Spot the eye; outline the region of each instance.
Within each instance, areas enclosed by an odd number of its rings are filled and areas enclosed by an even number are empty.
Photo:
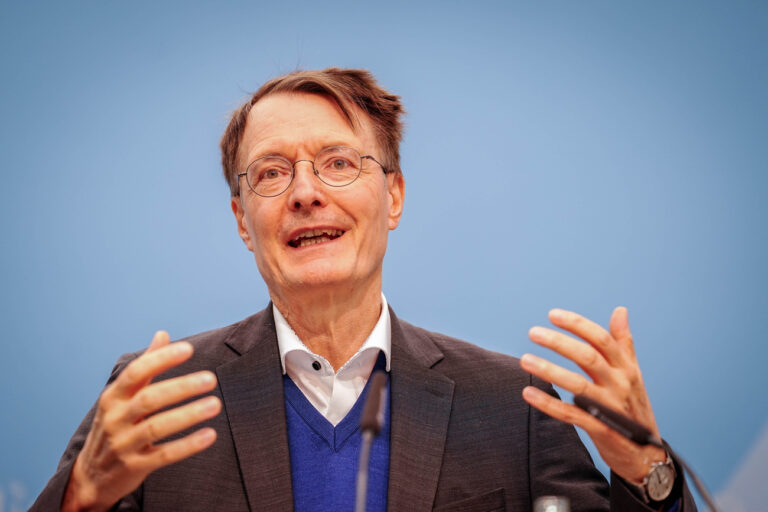
[[[279,157],[263,157],[252,163],[248,170],[249,181],[255,186],[262,184],[284,180],[286,177],[290,179],[291,171],[290,163]]]
[[[330,169],[337,171],[342,171],[347,169],[351,164],[348,160],[341,158],[334,158],[330,163]]]
[[[342,186],[352,182],[358,175],[360,171],[360,155],[353,149],[342,146],[333,146],[325,149],[318,154],[315,161],[318,177],[327,184],[334,186]]]
[[[266,181],[270,180],[279,179],[283,174],[283,170],[276,168],[269,168],[262,171],[258,178],[259,181]]]

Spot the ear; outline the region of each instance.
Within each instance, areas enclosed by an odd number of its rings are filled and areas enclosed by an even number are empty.
[[[251,238],[247,228],[245,216],[245,212],[242,206],[242,201],[240,196],[236,196],[231,198],[231,207],[237,223],[237,227],[239,235],[245,244],[249,251],[253,252],[253,246]]]
[[[405,184],[404,179],[401,173],[395,172],[387,175],[386,177],[388,189],[389,210],[388,221],[388,226],[389,230],[393,230],[398,227],[402,213],[404,204],[405,188]]]

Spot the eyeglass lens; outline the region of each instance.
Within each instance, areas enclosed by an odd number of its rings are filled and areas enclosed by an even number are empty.
[[[362,165],[362,157],[357,151],[351,148],[340,146],[335,146],[324,149],[315,156],[313,163],[314,172],[323,182],[330,186],[339,187],[349,185],[359,176]],[[247,169],[246,176],[249,186],[256,194],[268,197],[278,195],[287,189],[293,178],[293,164],[285,158],[280,156],[264,156],[251,163]]]

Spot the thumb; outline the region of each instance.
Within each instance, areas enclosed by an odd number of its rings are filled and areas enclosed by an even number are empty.
[[[609,330],[613,338],[633,350],[633,341],[628,319],[628,311],[626,307],[620,306],[615,308],[611,316],[609,326]]]
[[[160,330],[155,333],[151,342],[151,343],[145,352],[151,352],[169,344],[170,344],[170,339],[169,335],[166,331]]]

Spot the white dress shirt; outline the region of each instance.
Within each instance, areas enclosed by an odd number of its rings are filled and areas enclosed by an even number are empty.
[[[386,360],[386,371],[390,370],[391,327],[387,301],[382,293],[382,305],[379,319],[368,337],[357,352],[336,372],[325,358],[312,352],[297,336],[277,307],[273,303],[273,310],[283,374],[287,374],[308,400],[334,427],[344,418],[354,405],[362,392],[376,362],[380,351],[384,353]]]

